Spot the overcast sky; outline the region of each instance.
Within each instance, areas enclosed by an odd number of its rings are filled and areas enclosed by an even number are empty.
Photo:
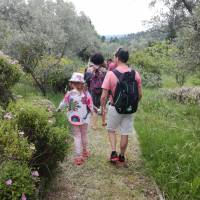
[[[114,35],[131,33],[135,33],[146,29],[147,27],[143,26],[143,21],[149,20],[154,13],[155,13],[156,9],[149,8],[149,2],[152,0],[67,0],[72,2],[75,6],[78,12],[82,11],[88,16],[89,16],[97,32],[101,35]]]

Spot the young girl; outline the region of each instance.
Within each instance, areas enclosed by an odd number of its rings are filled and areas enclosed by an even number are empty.
[[[85,91],[84,86],[84,79],[83,74],[79,73],[73,73],[73,74],[70,80],[70,84],[71,90],[67,92],[63,100],[60,104],[58,110],[59,110],[63,109],[66,105],[67,109],[67,115],[68,119],[72,126],[72,130],[74,138],[75,152],[76,156],[75,154],[74,162],[76,165],[80,165],[84,163],[85,158],[89,157],[89,152],[87,148],[88,143],[87,132],[88,125],[90,120],[90,116],[93,110],[93,104],[92,99],[89,93],[90,92]]]

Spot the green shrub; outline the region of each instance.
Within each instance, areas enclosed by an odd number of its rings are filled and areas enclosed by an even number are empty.
[[[162,74],[160,73],[165,72],[168,74],[173,72],[175,68],[176,64],[175,60],[173,58],[174,55],[177,50],[177,49],[172,43],[167,41],[162,41],[164,42],[153,42],[149,44],[149,46],[141,50],[138,50],[131,55],[130,57],[130,61],[129,62],[135,66],[140,67],[147,72],[149,72],[157,74]]]
[[[39,181],[39,177],[31,177],[31,168],[29,168],[28,163],[31,159],[33,155],[34,151],[32,148],[33,144],[29,143],[26,137],[24,137],[24,132],[18,130],[14,122],[14,116],[10,113],[6,113],[4,116],[6,120],[2,120],[0,124],[0,161],[1,159],[0,166],[1,170],[0,171],[0,199],[4,200],[18,200],[24,195],[27,197],[31,197],[35,196],[35,184]]]
[[[24,194],[29,199],[38,199],[39,192],[42,190],[46,182],[59,162],[63,160],[66,154],[68,148],[67,141],[67,130],[64,128],[60,128],[56,126],[57,123],[54,115],[55,110],[55,106],[48,100],[37,98],[31,102],[26,102],[22,100],[10,104],[0,120],[0,169],[1,167],[0,176],[0,199],[10,200],[8,199],[16,200],[20,199]],[[36,168],[39,171],[31,171]],[[40,175],[40,179],[36,176]],[[40,181],[38,186],[39,179]]]
[[[46,56],[41,60],[39,64],[36,68],[35,71],[36,75],[46,88],[51,88],[55,91],[58,91],[63,92],[73,71],[77,70],[80,67],[81,63],[80,63],[76,61],[76,62],[66,58],[62,58],[59,62],[55,57],[51,56]]]
[[[142,85],[147,88],[158,88],[162,86],[162,82],[161,75],[157,73],[148,72],[140,69],[141,70],[139,70],[142,77],[141,76],[142,80]]]
[[[19,81],[20,75],[20,70],[19,65],[14,62],[15,61],[7,60],[6,58],[2,57],[0,57],[0,82],[4,87],[8,89],[9,88],[15,84],[15,83]]]
[[[11,86],[12,86],[17,82],[19,81],[20,75],[20,68],[18,64],[17,65],[15,61],[13,61],[6,57],[0,56],[0,105],[6,106],[8,103],[10,98],[12,98],[12,95],[10,91]]]
[[[31,159],[33,152],[34,151],[30,148],[31,146],[32,145],[28,143],[27,138],[23,137],[24,133],[20,131],[13,127],[13,124],[8,121],[2,121],[0,125],[0,151],[2,160],[7,159],[24,161],[28,161]]]
[[[0,199],[3,200],[17,200],[21,199],[22,196],[26,196],[28,198],[33,199],[33,195],[34,197],[36,192],[35,184],[37,181],[37,177],[33,177],[31,174],[31,171],[27,164],[14,161],[8,161],[1,163],[0,178]]]
[[[157,88],[162,86],[162,82],[160,74],[152,73],[143,73],[142,75],[143,85],[144,87],[149,88]]]
[[[20,130],[24,132],[24,136],[27,137],[28,141],[35,145],[35,152],[30,162],[31,166],[38,167],[39,171],[42,176],[48,176],[51,172],[56,167],[58,162],[63,160],[67,150],[67,130],[63,128],[55,127],[54,123],[49,121],[50,114],[43,108],[41,106],[37,106],[32,103],[27,103],[19,100],[16,104],[11,104],[8,109],[12,112],[15,117],[15,122]]]

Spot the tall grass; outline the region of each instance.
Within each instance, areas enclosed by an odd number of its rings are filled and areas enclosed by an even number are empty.
[[[140,109],[136,117],[136,128],[139,135],[139,139],[141,144],[143,156],[146,162],[146,166],[149,173],[153,176],[163,192],[166,198],[172,200],[196,200],[200,199],[200,107],[197,105],[182,105],[175,102],[170,102],[159,96],[158,91],[154,90],[144,90],[144,98],[141,103]]]
[[[174,88],[181,87],[176,83],[175,74],[173,76],[168,74],[162,74],[162,87],[165,88]],[[196,75],[188,75],[186,76],[186,80],[183,86],[187,86],[190,87],[196,85],[200,85],[200,78],[199,80],[198,74],[194,74]]]

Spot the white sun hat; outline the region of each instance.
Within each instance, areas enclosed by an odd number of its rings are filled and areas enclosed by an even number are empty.
[[[84,82],[84,77],[82,73],[74,72],[72,75],[71,79],[68,81],[73,82],[77,82],[84,83],[85,81]]]

